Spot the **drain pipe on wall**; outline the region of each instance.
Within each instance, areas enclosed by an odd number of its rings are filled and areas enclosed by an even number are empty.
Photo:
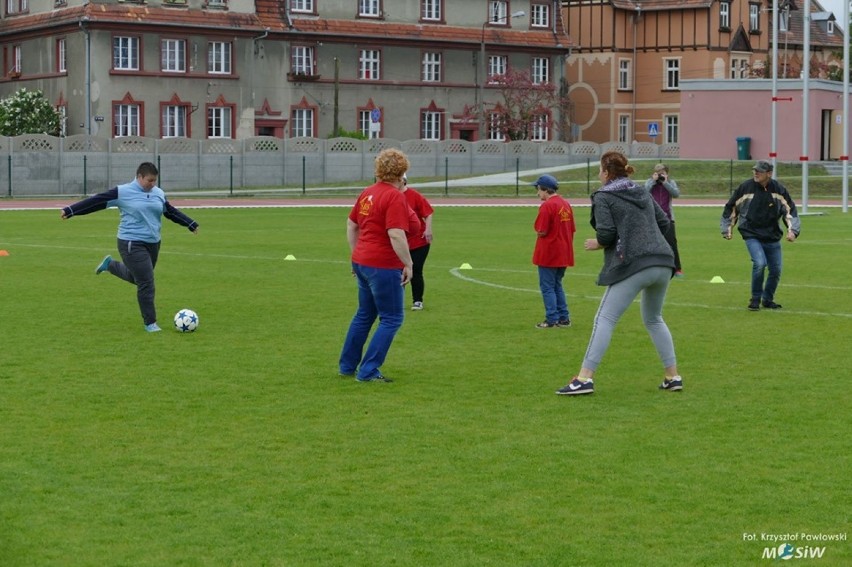
[[[85,35],[85,64],[86,86],[86,129],[87,135],[92,136],[91,106],[91,44],[90,31],[86,26],[89,21],[88,16],[83,16],[79,22],[79,26]]]

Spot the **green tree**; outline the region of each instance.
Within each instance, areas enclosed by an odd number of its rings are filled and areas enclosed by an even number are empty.
[[[25,87],[10,96],[0,100],[0,135],[7,136],[16,136],[24,134],[41,134],[58,135],[60,124],[60,114],[44,96],[40,90],[28,91]]]

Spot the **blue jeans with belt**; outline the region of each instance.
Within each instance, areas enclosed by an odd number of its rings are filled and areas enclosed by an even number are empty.
[[[745,243],[751,257],[753,266],[752,271],[751,294],[752,299],[761,299],[772,302],[780,280],[782,269],[782,254],[780,241],[770,242],[763,242],[756,239],[746,239]],[[767,267],[769,272],[764,284],[764,277]]]
[[[350,324],[339,360],[339,370],[341,374],[350,375],[357,371],[357,379],[366,380],[381,375],[380,368],[384,361],[395,336],[404,319],[404,290],[401,284],[402,270],[368,267],[352,262],[352,268],[358,284],[358,308]],[[363,349],[376,318],[380,319],[379,323],[365,353]]]

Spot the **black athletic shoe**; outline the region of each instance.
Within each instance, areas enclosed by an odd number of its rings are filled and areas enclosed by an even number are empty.
[[[767,309],[773,309],[773,310],[782,308],[782,305],[778,304],[773,301],[768,301],[764,300],[762,303],[762,306]]]
[[[760,300],[758,299],[752,299],[748,305],[748,309],[751,311],[759,311],[760,307]]]
[[[660,384],[659,389],[670,391],[681,391],[683,387],[682,380],[681,376],[675,376],[670,379],[665,377],[664,382]]]

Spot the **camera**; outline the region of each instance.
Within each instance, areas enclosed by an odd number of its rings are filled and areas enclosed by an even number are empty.
[[[658,174],[658,181],[663,182],[667,181],[666,180],[666,176],[665,175],[661,173],[662,174]]]

